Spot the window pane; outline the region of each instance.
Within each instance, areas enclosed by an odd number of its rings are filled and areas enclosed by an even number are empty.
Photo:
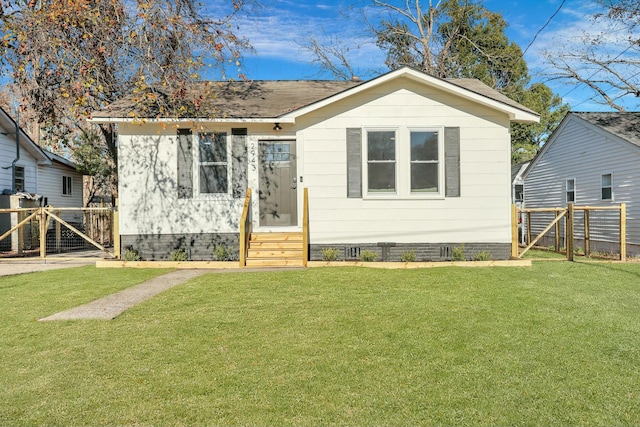
[[[575,202],[575,193],[572,191],[568,192],[567,193],[567,202]]]
[[[199,140],[199,156],[200,162],[227,162],[226,147],[226,133],[201,133]]]
[[[395,192],[395,162],[391,163],[368,163],[368,189],[372,192]]]
[[[602,188],[602,199],[605,200],[611,200],[612,198],[612,191],[611,187],[606,187]]]
[[[438,192],[438,167],[437,163],[411,163],[411,192]]]
[[[611,187],[612,183],[612,175],[610,174],[604,174],[606,175],[602,175],[602,186],[605,187]]]
[[[524,190],[523,185],[517,185],[519,184],[515,185],[515,201],[518,202],[522,202],[523,200],[523,192]]]
[[[411,160],[414,161],[438,161],[438,132],[411,132],[410,143],[411,141]]]
[[[566,185],[567,191],[573,191],[575,187],[575,183],[573,179],[571,179],[566,181]]]
[[[368,160],[395,160],[395,131],[376,131],[374,132],[368,132]]]
[[[199,186],[201,194],[212,193],[227,193],[227,165],[201,165],[200,168],[199,178],[200,178]]]
[[[270,144],[266,145],[265,150],[265,160],[269,162],[280,161],[290,161],[290,144]]]

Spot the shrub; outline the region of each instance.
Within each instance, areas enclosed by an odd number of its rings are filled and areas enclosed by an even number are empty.
[[[170,260],[173,261],[187,261],[188,259],[188,255],[186,250],[180,248],[172,251],[170,255]]]
[[[377,257],[376,253],[370,250],[364,250],[363,252],[362,250],[360,257],[360,261],[365,262],[372,262],[376,261]]]
[[[138,252],[136,250],[132,249],[127,249],[122,256],[123,261],[141,261],[142,259]]]
[[[231,258],[231,254],[230,250],[226,245],[222,244],[214,248],[214,252],[213,252],[216,259],[216,260],[221,261],[229,261]]]
[[[340,250],[336,248],[326,248],[322,250],[322,259],[325,261],[334,261],[338,259],[340,252]]]
[[[416,255],[414,250],[411,250],[403,252],[400,258],[402,262],[415,262],[416,260]]]
[[[466,259],[464,251],[464,244],[459,245],[461,246],[455,247],[453,248],[452,253],[452,257],[453,261],[465,261]]]
[[[485,249],[474,254],[473,259],[476,261],[487,261],[491,259],[491,253]]]

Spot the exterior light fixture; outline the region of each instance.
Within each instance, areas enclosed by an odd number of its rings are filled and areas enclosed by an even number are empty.
[[[282,128],[279,123],[274,123],[274,125],[273,130],[277,132],[278,131],[282,130]]]

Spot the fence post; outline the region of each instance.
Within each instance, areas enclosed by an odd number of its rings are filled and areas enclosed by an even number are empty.
[[[528,246],[531,242],[531,212],[529,211],[527,211],[527,228],[526,243]]]
[[[560,223],[558,220],[555,225],[554,231],[555,247],[555,252],[559,253],[561,249],[560,248]],[[556,219],[560,214],[560,210],[555,210],[555,215]]]
[[[620,251],[621,261],[626,261],[626,204],[621,202],[620,207]]]
[[[569,202],[568,207],[566,222],[566,241],[567,261],[574,261],[574,204]]]
[[[24,225],[17,230],[17,253],[18,257],[23,255],[24,241]],[[17,220],[16,224],[19,224],[24,218],[24,212],[18,210],[17,215]]]
[[[585,245],[585,256],[588,257],[590,256],[590,210],[585,208],[584,213],[584,223]]]
[[[113,225],[112,229],[113,231],[113,235],[114,255],[116,259],[121,259],[121,248],[120,243],[121,245],[119,230],[119,219],[118,202],[118,198],[115,198],[113,210]]]
[[[38,217],[39,217],[40,251],[40,257],[44,259],[46,256],[46,234],[47,230],[46,225],[46,208],[42,207],[38,209],[40,210]]]
[[[518,237],[517,208],[516,204],[511,204],[511,211],[512,233],[511,256],[512,260],[518,258]]]

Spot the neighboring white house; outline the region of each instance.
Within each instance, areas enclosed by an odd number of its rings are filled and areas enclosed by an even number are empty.
[[[398,260],[403,252],[414,249],[418,260],[437,260],[450,258],[453,246],[464,244],[469,255],[485,249],[496,259],[509,258],[511,237],[510,122],[538,122],[539,115],[474,79],[443,80],[405,67],[366,82],[328,81],[271,81],[202,83],[192,90],[202,95],[199,113],[178,120],[141,111],[132,96],[93,114],[93,122],[118,125],[119,205],[122,246],[137,249],[144,258],[166,258],[171,250],[180,246],[190,251],[192,259],[211,259],[211,248],[223,241],[238,252],[239,223],[247,187],[253,189],[253,231],[297,230],[302,226],[303,188],[309,188],[310,259],[321,259],[322,249],[330,247],[344,250],[347,257],[367,248],[380,254],[383,246],[388,249],[386,259]]]
[[[524,204],[526,208],[565,207],[570,201],[579,206],[606,206],[627,203],[627,254],[640,255],[640,112],[603,112],[591,113],[569,112],[524,173]],[[614,212],[595,212],[590,220],[591,232],[591,247],[593,251],[613,251],[619,238],[619,223]],[[576,229],[580,230],[582,226],[579,220]]]
[[[6,111],[0,108],[0,208],[30,207],[44,205],[50,205],[58,207],[82,207],[83,203],[82,192],[82,175],[76,169],[73,163],[65,159],[39,147],[23,130],[19,128]],[[9,214],[0,214],[0,234],[4,233],[17,223],[17,216]],[[77,213],[65,213],[64,218],[70,220],[81,220],[81,215]],[[6,239],[0,242],[0,247],[6,249],[12,240]]]

